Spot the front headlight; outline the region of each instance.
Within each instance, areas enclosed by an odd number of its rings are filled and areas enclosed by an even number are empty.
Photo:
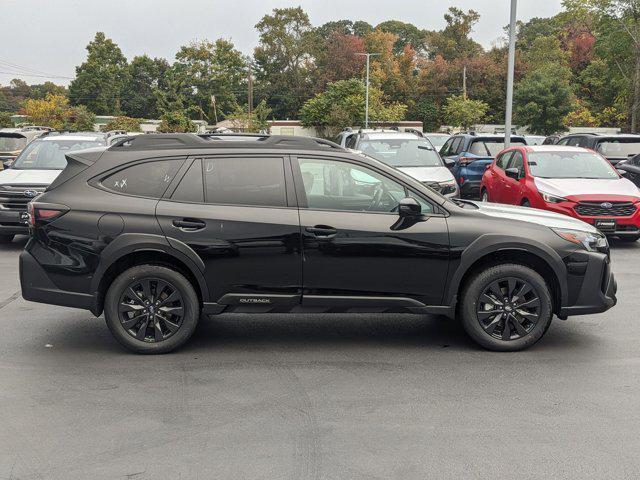
[[[593,251],[606,252],[608,249],[608,242],[605,236],[599,232],[589,232],[578,230],[553,228],[552,230],[559,236],[568,241],[581,246],[588,251]]]
[[[546,203],[558,203],[565,202],[568,200],[565,198],[553,195],[541,191],[539,192],[543,199]]]

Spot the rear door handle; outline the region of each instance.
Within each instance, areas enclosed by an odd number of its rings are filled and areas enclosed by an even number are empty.
[[[195,231],[203,229],[206,227],[206,223],[204,221],[197,219],[190,219],[184,218],[186,219],[173,220],[173,226],[186,231]]]
[[[323,238],[329,238],[337,234],[337,230],[332,227],[326,226],[322,226],[318,225],[320,226],[308,227],[305,230],[309,233],[317,237]]]

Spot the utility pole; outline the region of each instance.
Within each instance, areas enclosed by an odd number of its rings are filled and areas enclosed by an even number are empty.
[[[217,126],[218,120],[217,113],[217,109],[215,95],[212,94],[211,97],[211,104],[213,108],[214,112],[215,122]]]
[[[505,148],[509,147],[511,143],[512,115],[513,109],[514,70],[515,66],[515,54],[516,32],[516,20],[517,0],[511,0],[509,35],[508,66],[507,92],[506,107],[505,130]]]
[[[249,122],[251,122],[251,119],[253,107],[253,91],[252,68],[252,64],[253,63],[249,62],[248,67],[248,110]]]
[[[467,98],[467,67],[465,64],[463,67],[463,99],[466,100]]]
[[[356,53],[356,55],[366,56],[366,80],[365,103],[365,128],[368,128],[369,118],[369,81],[370,61],[370,57],[380,55],[380,53]]]

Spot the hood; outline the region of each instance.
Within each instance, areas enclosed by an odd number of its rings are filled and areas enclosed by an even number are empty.
[[[24,170],[18,169],[8,169],[0,171],[0,184],[49,185],[63,170],[46,170],[28,169]]]
[[[400,167],[397,169],[403,172],[421,182],[438,182],[455,181],[454,176],[448,168],[443,166],[439,166],[435,167]]]
[[[480,212],[486,215],[508,220],[514,220],[532,223],[552,228],[560,228],[577,230],[595,233],[599,231],[593,226],[572,217],[544,210],[532,208],[501,204],[478,202],[472,202],[479,207]]]
[[[592,196],[597,195],[610,196],[614,195],[635,197],[640,199],[640,191],[636,185],[629,180],[624,178],[608,179],[551,179],[535,178],[535,184],[538,190],[560,197],[567,197],[583,195],[588,195]]]

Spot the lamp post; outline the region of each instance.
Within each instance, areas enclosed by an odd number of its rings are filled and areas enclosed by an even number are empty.
[[[517,0],[511,0],[510,24],[509,29],[509,40],[508,63],[507,92],[506,107],[505,130],[505,148],[509,148],[511,141],[512,116],[513,108],[514,71],[515,65],[515,53],[516,31],[516,20]]]
[[[365,128],[368,128],[369,118],[369,81],[370,61],[370,57],[380,55],[380,53],[356,53],[356,55],[366,56],[366,80],[365,103]]]

